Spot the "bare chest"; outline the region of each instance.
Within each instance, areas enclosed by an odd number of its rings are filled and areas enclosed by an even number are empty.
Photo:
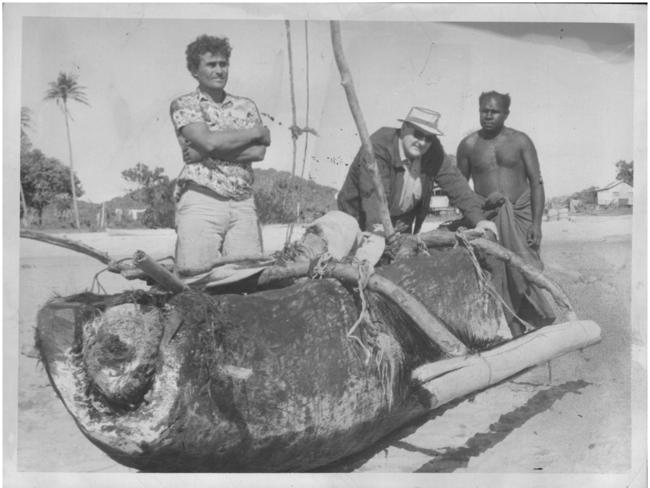
[[[514,169],[521,166],[522,162],[521,151],[516,143],[505,138],[498,137],[490,140],[478,139],[474,145],[470,154],[470,158],[473,170],[478,171],[487,171],[496,170],[501,168],[508,169]]]

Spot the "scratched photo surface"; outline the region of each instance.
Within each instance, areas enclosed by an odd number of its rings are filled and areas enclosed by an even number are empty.
[[[644,478],[646,404],[645,259],[645,74],[646,51],[645,6],[510,4],[443,5],[349,4],[131,5],[5,5],[4,157],[5,161],[4,444],[5,480],[16,486],[45,486],[56,480],[68,486],[112,486],[136,482],[148,486],[176,486],[178,482],[288,485],[331,486],[337,483],[392,486],[458,485],[461,473],[484,486],[634,486]],[[241,474],[147,475],[115,461],[83,435],[50,383],[34,345],[37,312],[49,299],[89,290],[104,265],[86,255],[19,237],[19,113],[28,108],[30,123],[24,130],[33,148],[68,165],[69,148],[62,108],[45,95],[61,71],[75,75],[88,103],[69,102],[69,125],[76,174],[84,191],[79,200],[99,204],[125,196],[132,188],[121,174],[139,162],[162,169],[170,179],[177,177],[184,163],[169,115],[170,101],[197,88],[186,67],[185,47],[201,33],[228,37],[232,47],[227,92],[254,100],[273,141],[256,169],[290,172],[337,192],[361,143],[333,56],[330,19],[340,20],[343,46],[368,131],[399,126],[411,106],[423,106],[439,112],[442,148],[454,158],[461,139],[479,129],[478,95],[487,90],[510,94],[512,101],[506,125],[525,133],[535,144],[550,210],[543,221],[541,254],[546,274],[565,290],[579,319],[595,321],[602,330],[599,344],[570,353],[431,411],[393,432],[361,452],[306,474],[245,476]],[[60,230],[56,233],[100,249],[116,259],[129,257],[139,248],[158,259],[175,254],[173,228],[87,231]],[[566,206],[586,191],[604,198],[623,199],[614,187],[619,162],[640,162],[626,202],[615,212],[587,213]],[[282,249],[288,226],[273,223],[262,228],[265,253]],[[104,272],[97,278],[108,294],[146,285]],[[293,145],[292,124],[309,129]],[[434,229],[443,220],[431,215],[422,230]],[[305,230],[296,225],[294,239]]]

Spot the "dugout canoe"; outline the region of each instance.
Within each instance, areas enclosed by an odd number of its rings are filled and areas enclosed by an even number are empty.
[[[520,346],[510,336],[501,306],[478,280],[474,263],[464,248],[433,250],[430,256],[417,256],[377,269],[377,275],[396,284],[423,304],[465,348],[455,358],[449,358],[449,350],[434,344],[391,299],[368,288],[362,295],[355,286],[332,278],[301,279],[286,287],[245,294],[214,294],[189,289],[176,294],[139,291],[107,296],[87,293],[51,300],[38,313],[36,343],[52,385],[84,435],[118,463],[147,472],[280,472],[313,470],[364,450],[383,437],[455,397],[475,391],[558,354],[558,349],[534,355],[545,347],[542,336],[541,348],[528,341]],[[574,341],[562,339],[561,353],[599,341],[600,332],[596,324],[581,322],[570,329],[578,334]],[[499,364],[476,360],[481,355]]]

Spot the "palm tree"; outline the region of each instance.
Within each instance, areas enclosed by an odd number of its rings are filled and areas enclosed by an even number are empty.
[[[65,120],[70,162],[70,174],[74,215],[75,219],[76,228],[80,228],[79,215],[76,197],[72,148],[69,124],[71,117],[68,106],[68,101],[73,100],[84,104],[89,105],[84,91],[86,87],[80,86],[77,82],[77,76],[73,74],[69,73],[60,72],[56,81],[48,83],[50,87],[46,93],[45,100],[55,100],[57,104],[63,111]]]
[[[21,138],[21,150],[31,148],[31,142],[27,133],[28,130],[32,129],[32,110],[25,106],[21,106],[21,133],[20,131]]]
[[[27,134],[27,130],[31,129],[32,125],[32,111],[27,107],[23,106],[21,109],[21,159],[23,152],[27,152],[31,147],[31,142]],[[21,180],[20,189],[21,204],[23,212],[22,213],[24,219],[28,219],[28,209],[22,186],[22,182]]]

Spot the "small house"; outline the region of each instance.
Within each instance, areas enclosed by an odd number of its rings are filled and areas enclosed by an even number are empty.
[[[633,187],[622,181],[618,181],[618,180],[595,190],[596,194],[597,204],[600,206],[633,206]]]
[[[132,209],[128,209],[128,214],[131,219],[132,220],[136,221],[146,210],[146,208],[130,208]]]

